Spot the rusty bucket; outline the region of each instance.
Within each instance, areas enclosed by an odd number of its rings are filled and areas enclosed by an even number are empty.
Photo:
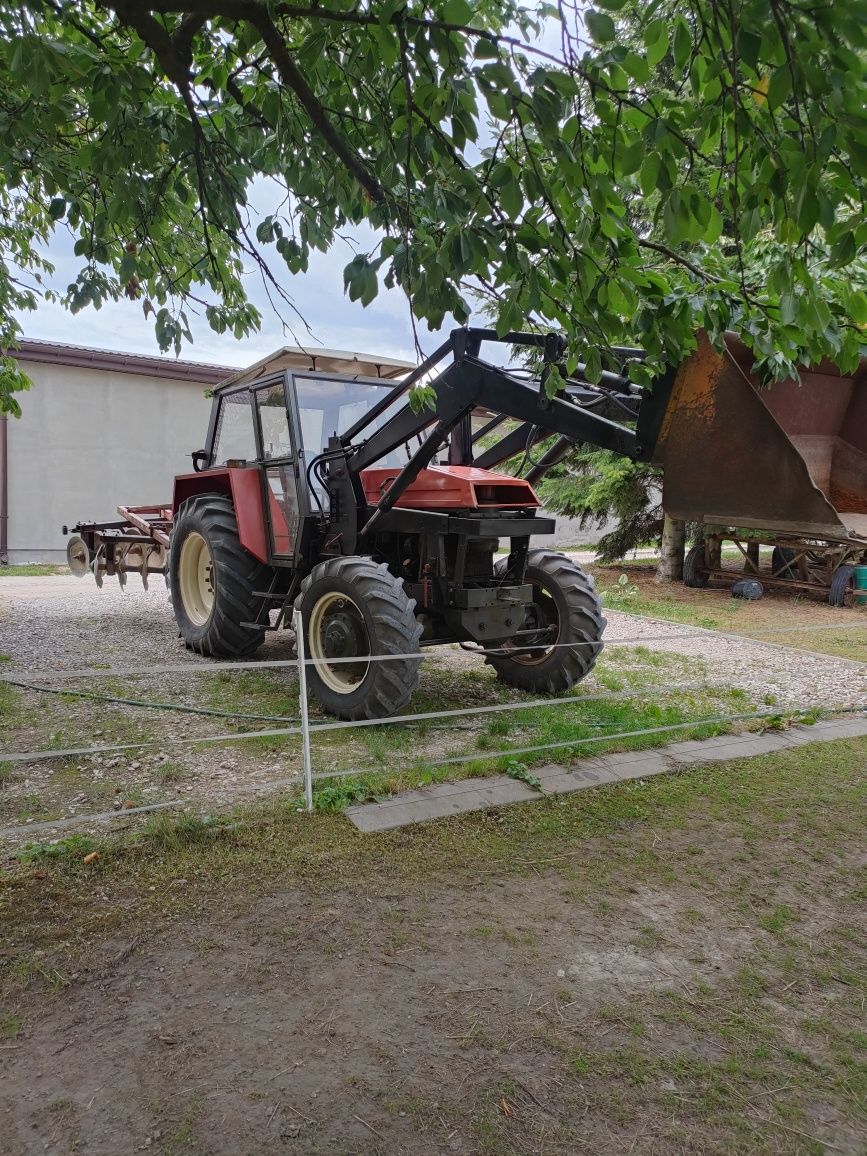
[[[716,352],[702,333],[697,350],[679,368],[654,457],[664,468],[664,507],[671,516],[712,525],[766,530],[808,537],[847,541],[867,539],[867,358],[853,375],[845,375],[829,362],[801,370],[801,381],[787,380],[764,387],[751,370],[753,356],[735,336],[727,336],[725,352]]]

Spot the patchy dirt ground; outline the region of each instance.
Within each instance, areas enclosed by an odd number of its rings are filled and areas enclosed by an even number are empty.
[[[296,787],[300,771],[299,739],[268,737],[224,745],[197,746],[192,740],[212,735],[297,725],[297,686],[291,668],[228,673],[188,652],[179,642],[164,584],[157,579],[146,593],[133,578],[125,591],[112,582],[99,591],[88,578],[58,577],[0,578],[0,655],[6,655],[3,670],[28,682],[55,671],[102,666],[144,669],[144,678],[105,676],[80,683],[46,683],[122,697],[204,708],[219,713],[202,715],[17,691],[5,721],[0,718],[0,749],[9,752],[147,743],[147,748],[40,761],[0,764],[0,830],[19,830],[58,818],[180,800],[206,810]],[[635,704],[634,720],[609,712],[613,730],[773,707],[787,709],[856,706],[867,700],[867,665],[770,646],[754,640],[733,640],[682,622],[648,621],[618,609],[609,609],[608,648],[595,672],[580,688],[585,695],[649,688]],[[316,770],[378,770],[389,774],[399,790],[401,768],[415,768],[427,760],[525,745],[596,733],[606,723],[585,707],[566,706],[531,720],[502,714],[318,736],[315,750]],[[523,695],[502,686],[480,660],[454,647],[432,652],[411,709],[425,711],[521,701]],[[289,660],[293,653],[290,635],[269,635],[261,658]],[[798,621],[807,625],[837,611],[801,601]],[[161,665],[182,665],[189,673],[151,673]]]
[[[287,816],[193,845],[107,848],[94,866],[39,859],[0,878],[0,1154],[14,1156],[51,1152],[197,1154],[311,1153],[509,1156],[638,1153],[863,1153],[865,926],[857,875],[862,866],[864,742],[851,742],[586,794],[376,837],[358,836],[337,818]]]
[[[654,579],[654,562],[644,559],[630,559],[618,565],[590,565],[599,587],[608,592],[610,604],[625,610],[669,619],[676,622],[756,638],[770,645],[780,645],[867,663],[867,611],[849,607],[832,607],[818,598],[769,588],[759,601],[732,599],[729,587],[717,585],[701,589],[688,588],[681,583],[658,585]],[[625,591],[617,584],[625,577]]]

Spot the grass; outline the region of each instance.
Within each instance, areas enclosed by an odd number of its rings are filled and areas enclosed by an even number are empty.
[[[858,1025],[865,996],[863,889],[853,869],[863,841],[865,740],[849,740],[607,787],[484,814],[462,816],[412,829],[361,837],[336,815],[299,816],[290,800],[240,810],[210,822],[164,813],[130,836],[99,839],[100,859],[86,868],[78,854],[61,854],[16,865],[0,874],[0,1003],[0,1034],[26,1037],[28,1018],[66,987],[81,958],[97,968],[101,942],[113,954],[121,936],[181,937],[249,916],[260,896],[268,912],[276,892],[297,894],[307,913],[346,901],[355,923],[345,931],[364,967],[364,939],[389,929],[366,914],[371,898],[381,896],[394,920],[394,945],[413,947],[414,919],[429,919],[432,937],[440,933],[440,910],[463,910],[463,953],[497,951],[505,943],[516,975],[525,974],[525,994],[485,997],[470,979],[466,1020],[439,1028],[471,1068],[484,1072],[484,1092],[471,1082],[452,1100],[446,1079],[426,1098],[410,1087],[392,1104],[403,1116],[472,1130],[479,1150],[494,1154],[542,1149],[514,1130],[545,1122],[545,1152],[624,1151],[647,1128],[652,1149],[640,1140],[635,1151],[818,1153],[826,1150],[817,1133],[846,1149],[867,1091],[867,1037]],[[546,983],[557,933],[577,949],[602,947],[632,918],[626,942],[661,969],[651,987],[629,986],[627,970],[595,994],[581,974],[554,981],[526,1012],[527,993]],[[168,1140],[184,1151],[198,1138],[197,1113],[181,1108]],[[662,898],[659,921],[634,923],[638,895]],[[523,881],[544,899],[536,912],[514,906]],[[692,945],[676,967],[670,963],[671,935]],[[524,1084],[503,1074],[529,1065],[538,1076]],[[339,920],[327,924],[327,951],[339,949]],[[715,941],[724,944],[717,968],[706,953]],[[311,923],[297,930],[308,951]],[[738,936],[752,945],[739,962]],[[268,931],[256,920],[259,950]],[[429,1006],[444,1011],[440,992]],[[383,1118],[363,1113],[380,1130]]]
[[[319,732],[313,735],[314,773],[342,772],[337,778],[320,780],[314,794],[318,811],[339,811],[352,803],[385,797],[420,786],[501,772],[516,774],[532,785],[534,767],[550,760],[651,747],[676,738],[704,738],[732,728],[728,723],[706,723],[705,719],[744,713],[774,705],[766,702],[756,705],[739,689],[683,685],[704,682],[706,669],[701,661],[637,646],[605,650],[596,666],[595,683],[579,685],[573,693],[525,710],[519,704],[542,696],[524,694],[499,682],[491,668],[472,663],[456,665],[452,653],[434,657],[423,666],[420,686],[408,710],[413,713],[507,705],[517,709],[493,713]],[[140,804],[181,785],[195,788],[195,798],[207,798],[209,761],[229,760],[262,776],[262,765],[276,782],[300,770],[300,737],[260,736],[222,747],[195,746],[159,761],[144,749],[120,756],[118,769],[94,779],[92,764],[78,760],[48,763],[36,790],[22,795],[3,789],[3,812],[23,822],[65,812],[74,797],[78,813],[105,810],[118,795]],[[176,728],[179,718],[82,700],[70,711],[65,702],[42,717],[27,715],[27,725],[45,730],[38,740],[28,733],[26,744],[54,748],[81,745],[82,735],[93,735],[98,744],[150,741],[158,746],[164,726]],[[285,670],[219,671],[202,677],[207,705],[222,711],[293,719],[296,686]],[[192,719],[198,733],[279,729],[282,724],[248,719]],[[679,729],[623,738],[605,737],[660,727]],[[18,724],[16,692],[6,687],[11,718]],[[332,721],[315,708],[310,711],[313,723]],[[17,785],[20,777],[7,772],[0,779]],[[111,685],[111,691],[124,696],[124,685]],[[629,697],[598,698],[608,692]],[[170,699],[172,691],[163,687],[160,695]],[[520,753],[525,746],[544,749]]]
[[[331,811],[368,798],[378,798],[434,783],[503,772],[532,781],[532,767],[556,759],[596,755],[607,751],[646,749],[676,738],[702,738],[725,732],[731,724],[708,723],[701,720],[759,710],[741,689],[713,687],[684,690],[682,684],[703,681],[704,664],[678,655],[662,654],[640,646],[606,653],[596,668],[599,687],[578,686],[573,694],[551,699],[551,705],[450,720],[360,728],[354,732],[333,732],[314,737],[314,770],[336,770],[361,763],[364,770],[315,788],[316,808]],[[498,682],[489,670],[451,670],[429,671],[412,705],[413,712],[513,702],[517,708],[523,696]],[[604,736],[659,727],[678,727],[676,731],[608,739]],[[608,692],[635,695],[607,700],[594,697]],[[439,765],[426,751],[436,750],[436,758],[463,760]],[[548,749],[521,753],[523,747],[542,747]],[[652,686],[672,687],[668,690],[645,690]],[[465,730],[453,730],[455,721]]]
[[[62,565],[33,563],[29,564],[9,565],[11,564],[0,565],[0,577],[36,577],[51,576],[69,573],[68,568]]]
[[[665,776],[542,800],[532,806],[503,809],[502,822],[492,826],[480,815],[470,815],[413,829],[359,837],[341,816],[324,814],[312,819],[298,810],[295,796],[202,819],[165,812],[153,817],[134,836],[105,836],[86,845],[101,852],[97,865],[83,866],[80,854],[48,854],[43,863],[52,876],[54,901],[45,908],[42,885],[33,882],[26,861],[0,873],[0,942],[30,937],[40,944],[61,936],[88,933],[90,909],[101,926],[104,896],[134,894],[140,899],[129,918],[143,922],[146,910],[159,911],[165,899],[165,882],[179,875],[196,880],[194,902],[243,896],[286,878],[324,893],[378,875],[387,857],[390,883],[409,887],[462,870],[483,876],[524,871],[526,866],[565,851],[575,853],[588,838],[615,836],[629,830],[644,831],[649,843],[669,832],[688,830],[700,850],[703,831],[716,822],[725,824],[745,842],[747,859],[758,854],[766,832],[785,826],[794,870],[808,890],[811,859],[822,862],[838,843],[861,837],[866,788],[862,773],[867,741],[846,740]],[[605,862],[578,872],[573,886],[609,894],[621,869],[651,881],[668,879],[664,855],[618,837],[606,849]],[[788,916],[762,898],[768,880],[761,880],[758,902],[750,890],[741,898],[779,933]],[[700,878],[704,856],[686,854],[685,874]]]

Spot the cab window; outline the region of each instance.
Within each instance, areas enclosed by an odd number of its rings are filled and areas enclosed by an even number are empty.
[[[293,452],[291,443],[284,385],[282,381],[256,391],[257,403],[262,437],[263,455],[265,460],[285,459],[292,457]]]
[[[257,455],[250,390],[242,390],[225,395],[221,398],[215,433],[212,465],[224,465],[229,461],[256,461]]]

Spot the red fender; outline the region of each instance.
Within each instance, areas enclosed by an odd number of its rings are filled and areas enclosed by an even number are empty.
[[[263,563],[270,562],[263,505],[260,472],[259,467],[228,467],[181,475],[175,477],[172,509],[175,518],[181,505],[192,497],[207,493],[222,493],[231,497],[238,525],[239,539],[242,547]]]

